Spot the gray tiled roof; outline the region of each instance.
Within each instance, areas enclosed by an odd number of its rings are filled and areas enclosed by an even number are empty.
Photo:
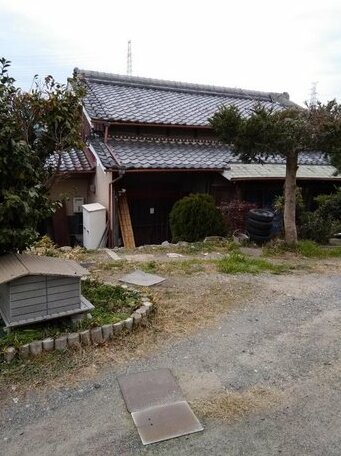
[[[90,162],[84,151],[72,150],[69,152],[63,152],[59,169],[59,172],[66,173],[89,172],[94,170],[94,166]],[[59,159],[59,155],[56,153],[48,158],[46,164],[48,167],[52,167],[52,169],[56,169]]]
[[[205,141],[198,142],[194,141],[187,141],[171,140],[155,138],[127,138],[119,137],[111,140],[106,144],[98,140],[91,143],[104,166],[108,168],[117,167],[121,167],[127,169],[224,169],[232,157],[225,147],[217,143]]]
[[[239,159],[233,155],[229,148],[215,141],[201,140],[184,140],[164,138],[126,137],[121,136],[112,138],[106,145],[101,139],[92,139],[91,145],[106,169],[118,168],[131,169],[226,169],[232,163],[242,163]],[[316,165],[329,164],[320,152],[305,152],[300,154],[299,159],[299,164],[303,165]],[[277,156],[268,159],[265,163],[272,164],[284,164],[284,158]]]
[[[271,93],[194,84],[189,84],[145,78],[110,74],[76,69],[77,74],[85,81],[87,88],[87,94],[84,101],[85,108],[92,119],[98,119],[110,121],[160,124],[168,125],[209,126],[208,119],[223,105],[233,105],[239,108],[244,115],[249,115],[251,108],[259,102],[265,106],[277,110],[294,105],[289,99],[288,94]]]

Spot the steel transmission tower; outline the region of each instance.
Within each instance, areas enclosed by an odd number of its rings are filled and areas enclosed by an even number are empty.
[[[130,76],[132,75],[132,53],[131,44],[131,40],[128,41],[127,59],[127,75]]]
[[[310,105],[315,106],[317,105],[317,101],[318,101],[317,97],[318,93],[317,90],[317,86],[318,82],[316,81],[311,83],[313,84],[312,85],[310,93]]]

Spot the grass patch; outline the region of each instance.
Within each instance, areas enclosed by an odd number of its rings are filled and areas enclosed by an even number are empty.
[[[149,273],[160,274],[192,274],[205,271],[208,264],[212,264],[213,262],[209,260],[193,259],[188,259],[184,260],[168,261],[164,262],[156,261],[151,261],[144,263],[139,264],[139,268],[145,272]]]
[[[187,245],[180,245],[177,249],[177,253],[188,254],[196,254],[202,252],[219,252],[223,253],[239,250],[239,245],[229,240],[221,240],[223,241],[205,242],[200,242],[190,243]]]
[[[105,271],[115,271],[113,272],[119,271],[124,272],[128,269],[129,265],[128,261],[124,260],[114,260],[116,261],[104,262],[99,262],[95,267],[95,269],[97,269]]]
[[[282,399],[282,392],[264,388],[253,388],[242,392],[223,392],[205,400],[193,401],[191,405],[196,413],[206,418],[215,419],[226,422],[232,422],[237,421],[250,414],[263,409],[267,409],[279,405]]]
[[[0,390],[6,391],[9,385],[15,384],[19,385],[28,384],[32,389],[53,383],[55,379],[59,378],[65,374],[73,372],[80,369],[88,363],[95,361],[95,352],[89,349],[87,350],[82,349],[81,351],[73,351],[69,350],[68,353],[60,351],[45,352],[37,356],[25,361],[18,359],[14,360],[10,364],[4,363],[0,365],[1,374],[0,379]]]
[[[114,323],[129,316],[139,305],[139,292],[128,290],[118,286],[109,285],[96,280],[88,280],[82,281],[82,293],[95,307],[91,313],[93,318],[90,320],[85,320],[80,324],[85,325],[98,326],[105,324]]]
[[[8,334],[2,330],[0,333],[0,349],[10,346],[18,347],[24,344],[37,340],[41,340],[50,337],[54,338],[67,333],[75,331],[75,329],[85,329],[106,324],[115,323],[129,317],[132,312],[138,307],[140,301],[138,292],[124,289],[118,286],[107,285],[99,281],[86,279],[88,280],[82,281],[82,294],[96,307],[91,311],[92,319],[85,318],[75,325],[68,319],[61,319],[43,323],[39,323],[22,328],[14,329]]]
[[[309,258],[341,258],[341,247],[325,247],[319,245],[313,241],[307,240],[301,240],[295,245],[289,245],[283,242],[268,245],[263,248],[263,252],[265,256],[279,256],[284,254],[288,252],[291,253]]]
[[[322,247],[313,241],[309,241],[299,241],[297,247],[297,252],[303,256],[307,257],[326,258],[337,257],[341,257],[341,247]]]
[[[217,261],[217,265],[220,272],[232,274],[245,273],[249,273],[256,274],[267,271],[273,273],[281,273],[287,271],[289,268],[285,265],[273,264],[268,261],[264,259],[254,258],[250,258],[238,252],[233,252],[229,255]]]
[[[181,241],[176,244],[171,244],[167,246],[156,245],[150,246],[144,246],[138,250],[138,253],[152,253],[152,254],[157,252],[161,253],[172,252],[180,253],[186,255],[197,254],[203,252],[222,252],[220,253],[229,252],[234,250],[238,250],[240,246],[231,240],[227,239],[224,239],[220,241],[199,242],[187,243],[183,244]]]

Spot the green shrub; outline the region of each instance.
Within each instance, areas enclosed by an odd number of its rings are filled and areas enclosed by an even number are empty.
[[[324,195],[320,195],[314,199],[318,206],[317,210],[321,217],[328,218],[337,221],[341,222],[341,187],[334,194]]]
[[[194,242],[202,240],[207,236],[217,235],[220,236],[225,234],[225,228],[222,214],[215,206],[212,196],[205,194],[191,194],[176,202],[171,211],[169,220],[173,241],[176,242],[181,241]]]
[[[312,240],[319,243],[327,243],[330,237],[341,230],[341,189],[339,188],[335,194],[327,195],[320,195],[314,199],[319,207],[313,212],[306,212],[302,214],[300,227],[299,228],[299,232],[300,238]]]
[[[332,228],[332,221],[329,219],[323,219],[317,211],[313,212],[307,212],[302,216],[301,223],[298,229],[299,238],[302,239],[312,240],[321,244],[326,244],[331,234]]]

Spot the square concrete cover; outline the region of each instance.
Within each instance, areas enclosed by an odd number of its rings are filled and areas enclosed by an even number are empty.
[[[129,412],[133,412],[149,408],[157,405],[170,404],[168,403],[183,401],[184,398],[176,380],[169,369],[165,368],[161,368],[161,369],[133,374],[118,376],[119,385],[127,407]]]
[[[133,272],[126,275],[119,279],[122,282],[124,282],[136,285],[149,287],[150,286],[155,285],[164,281],[166,279],[157,275],[146,273],[140,270],[137,270]]]
[[[151,407],[151,408],[138,411],[132,413],[132,417],[137,428],[143,444],[146,445],[204,430],[202,426],[194,414],[186,401],[172,403]]]

